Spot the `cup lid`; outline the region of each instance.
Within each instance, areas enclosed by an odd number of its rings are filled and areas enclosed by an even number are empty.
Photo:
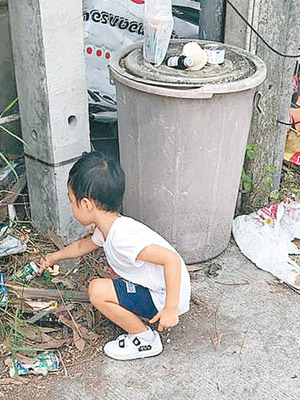
[[[184,45],[182,50],[182,54],[185,56],[190,57],[193,59],[193,65],[188,68],[189,70],[196,71],[202,69],[205,65],[207,61],[207,55],[206,51],[202,49],[202,48],[197,42],[193,41],[194,42],[189,42]]]

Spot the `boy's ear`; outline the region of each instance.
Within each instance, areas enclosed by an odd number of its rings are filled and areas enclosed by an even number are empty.
[[[85,210],[89,211],[93,211],[95,206],[94,201],[90,199],[86,198],[82,198],[81,201],[81,205]]]

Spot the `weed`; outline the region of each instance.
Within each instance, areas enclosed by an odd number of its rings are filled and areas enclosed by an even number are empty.
[[[7,124],[19,119],[19,115],[15,113],[11,113],[18,100],[17,98],[16,98],[8,104],[0,114],[0,133],[3,132],[7,134],[23,144],[23,145],[28,147],[26,143],[24,140],[12,132],[7,126]],[[3,151],[0,151],[0,159],[2,159],[9,167],[12,171],[18,180],[18,178],[17,174],[13,166],[8,159]]]
[[[242,171],[241,180],[242,195],[245,201],[243,201],[243,207],[245,212],[251,211],[260,207],[265,203],[268,203],[281,200],[287,197],[291,197],[292,198],[300,196],[299,177],[297,181],[297,172],[289,170],[287,172],[283,171],[280,188],[279,190],[275,190],[273,181],[276,168],[274,165],[268,165],[264,166],[262,175],[260,179],[256,181],[254,181],[253,175],[247,171],[247,167],[250,161],[255,160],[258,150],[258,145],[254,143],[248,143],[246,148],[245,163]]]

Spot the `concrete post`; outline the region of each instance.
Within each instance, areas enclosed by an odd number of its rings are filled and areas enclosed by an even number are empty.
[[[199,39],[207,40],[211,40],[220,42],[224,42],[224,29],[225,13],[226,7],[225,0],[201,0],[200,4],[199,17]]]
[[[268,69],[268,76],[261,89],[262,93],[261,107],[265,114],[254,113],[249,140],[258,144],[259,150],[258,154],[253,162],[249,162],[247,166],[248,172],[252,177],[252,182],[257,185],[250,197],[257,199],[253,204],[247,196],[243,206],[254,206],[259,205],[259,201],[264,199],[266,167],[272,165],[277,168],[273,178],[275,190],[279,187],[285,142],[286,126],[277,124],[277,120],[288,121],[289,116],[288,112],[290,107],[292,91],[292,80],[296,59],[281,57],[273,52],[253,33],[249,29],[228,4],[226,17],[225,42],[245,48],[255,53],[264,60]],[[267,0],[230,0],[271,46],[285,54],[299,54],[298,48],[300,37],[299,3],[292,0],[275,0],[271,2]]]
[[[83,49],[82,8],[81,0],[9,0],[9,8],[16,78],[18,91],[23,138],[29,146],[25,148],[26,169],[32,218],[41,229],[51,228],[66,241],[77,238],[79,226],[72,217],[70,207],[68,203],[66,182],[69,169],[79,155],[90,149],[88,122],[88,116]]]

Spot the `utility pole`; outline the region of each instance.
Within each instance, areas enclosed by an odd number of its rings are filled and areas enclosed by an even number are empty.
[[[263,182],[254,189],[253,196],[258,200],[264,200],[264,177],[266,173],[265,168],[272,165],[276,168],[273,177],[273,188],[278,189],[280,180],[287,127],[276,121],[289,121],[289,110],[291,102],[293,73],[295,66],[296,58],[283,57],[270,50],[247,26],[232,8],[227,3],[225,30],[225,42],[243,48],[256,54],[266,63],[268,70],[267,78],[261,88],[262,97],[260,103],[263,113],[254,113],[248,142],[255,142],[258,146],[258,153],[253,161],[247,162],[247,169],[254,183]],[[292,55],[299,55],[300,29],[299,9],[300,5],[299,0],[240,0],[229,0],[268,43],[272,47],[282,53]],[[247,197],[244,206],[251,206]]]

